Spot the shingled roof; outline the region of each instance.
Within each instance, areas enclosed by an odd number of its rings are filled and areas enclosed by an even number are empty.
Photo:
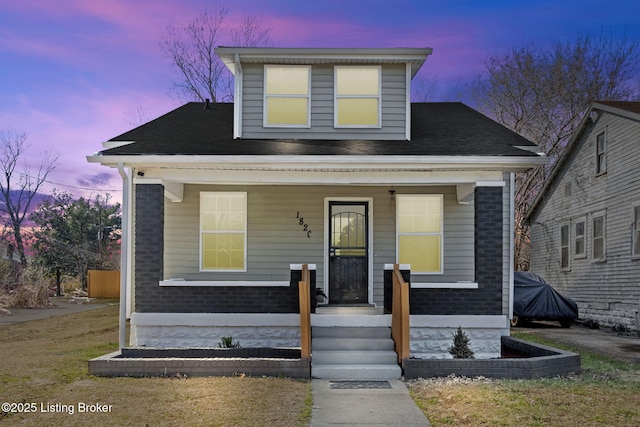
[[[531,142],[462,103],[415,103],[411,105],[412,141],[335,140],[247,139],[233,139],[233,104],[208,104],[191,102],[139,127],[109,140],[116,146],[118,142],[128,143],[104,150],[98,154],[111,156],[126,155],[275,155],[398,155],[421,156],[535,156],[536,146]]]

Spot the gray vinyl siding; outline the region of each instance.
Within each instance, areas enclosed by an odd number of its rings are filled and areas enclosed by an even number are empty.
[[[383,265],[396,262],[396,220],[395,201],[391,198],[388,187],[290,186],[241,186],[185,185],[184,201],[176,204],[165,199],[165,220],[164,273],[165,279],[182,278],[186,280],[243,281],[289,281],[289,264],[310,263],[317,265],[317,286],[322,286],[324,282],[325,197],[356,198],[372,197],[373,251],[374,303],[383,305]],[[199,272],[199,195],[201,191],[247,191],[247,272]],[[464,205],[457,203],[455,186],[433,186],[429,187],[395,187],[396,194],[444,194],[444,274],[426,275],[413,275],[412,282],[450,282],[474,280],[474,211],[473,204]],[[312,233],[308,238],[297,218],[298,211]]]
[[[606,325],[621,323],[638,328],[635,317],[640,301],[640,260],[632,260],[631,241],[632,206],[640,200],[640,123],[604,112],[581,139],[572,159],[565,165],[565,170],[548,196],[542,208],[532,220],[531,230],[532,250],[531,269],[553,283],[562,292],[575,299],[579,306],[581,317],[595,319]],[[592,255],[592,215],[605,211],[606,262],[594,261]],[[570,224],[570,270],[565,272],[560,270],[559,231],[561,222]],[[604,130],[607,136],[607,173],[596,177],[596,136]],[[586,217],[586,258],[575,258],[575,220]],[[570,185],[570,196],[564,191]]]
[[[264,65],[248,64],[243,66],[242,127],[242,138],[251,139],[271,139],[275,138],[296,139],[325,139],[336,140],[353,139],[404,140],[406,124],[406,73],[404,65],[383,65],[381,69],[382,81],[382,127],[373,129],[354,129],[334,128],[334,67],[330,65],[313,65],[311,69],[311,128],[263,127]]]

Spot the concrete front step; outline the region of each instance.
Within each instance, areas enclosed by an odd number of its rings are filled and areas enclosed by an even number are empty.
[[[380,338],[312,338],[312,352],[327,350],[329,351],[334,350],[348,350],[377,351],[394,351],[394,345],[392,340],[388,338],[384,339]]]
[[[360,365],[364,367],[364,365],[388,364],[392,365],[397,364],[397,354],[393,351],[363,351],[359,350],[355,351],[339,351],[335,350],[331,351],[325,351],[315,350],[313,353],[313,365],[324,365],[333,364],[338,365],[343,364]]]
[[[353,380],[392,380],[401,378],[401,368],[397,365],[384,364],[362,365],[343,364],[339,365],[332,364],[330,365],[320,365],[312,364],[312,377],[326,379]]]

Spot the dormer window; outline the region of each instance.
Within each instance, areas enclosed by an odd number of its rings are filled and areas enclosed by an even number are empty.
[[[334,127],[339,128],[347,127],[360,128],[377,128],[381,126],[381,66],[335,66],[335,80]]]
[[[264,65],[264,110],[263,123],[264,127],[310,127],[310,66],[294,66]]]

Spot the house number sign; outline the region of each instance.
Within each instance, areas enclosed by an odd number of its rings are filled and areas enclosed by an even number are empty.
[[[309,228],[308,223],[307,225],[304,221],[304,218],[300,216],[300,212],[298,210],[297,213],[296,219],[298,219],[298,223],[302,228],[303,226],[303,231],[305,232],[308,238],[311,238],[311,234],[312,232]]]

